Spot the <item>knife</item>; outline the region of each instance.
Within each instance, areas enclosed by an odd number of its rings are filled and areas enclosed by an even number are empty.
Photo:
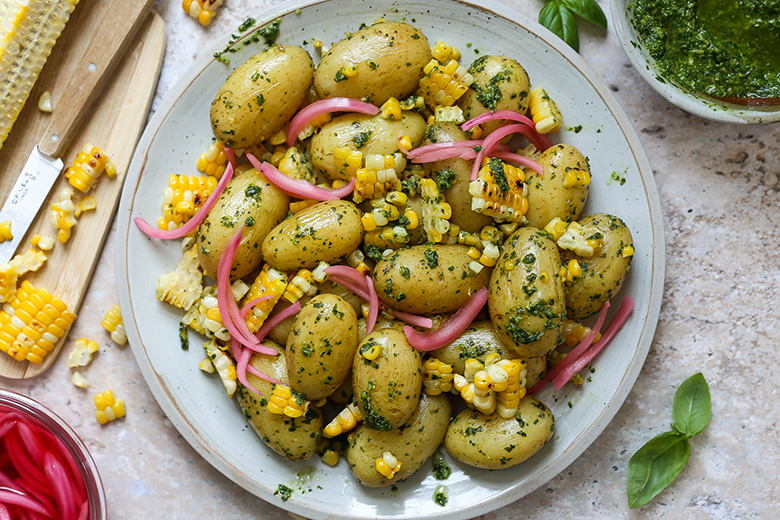
[[[50,121],[38,144],[34,147],[13,187],[0,211],[0,223],[10,219],[13,239],[0,244],[0,264],[7,263],[13,256],[44,203],[63,168],[63,162],[60,158],[67,148],[92,104],[97,98],[108,77],[136,32],[154,0],[112,0],[98,30],[92,38],[71,79],[52,113]]]

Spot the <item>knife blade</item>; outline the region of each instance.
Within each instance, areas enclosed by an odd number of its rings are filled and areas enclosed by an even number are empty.
[[[94,35],[55,108],[42,138],[32,151],[5,202],[0,212],[0,222],[10,219],[13,239],[0,244],[0,264],[8,262],[13,256],[47,198],[63,167],[63,163],[60,158],[67,148],[91,106],[97,98],[108,77],[143,20],[154,0],[140,0],[136,1],[112,0],[101,23],[102,29]]]

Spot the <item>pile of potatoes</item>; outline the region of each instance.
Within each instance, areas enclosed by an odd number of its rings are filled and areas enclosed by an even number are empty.
[[[265,406],[273,385],[249,374],[248,381],[264,395],[260,396],[242,387],[237,396],[249,422],[264,442],[288,460],[305,460],[317,452],[324,426],[344,405],[355,401],[365,419],[348,436],[346,459],[355,477],[368,487],[388,486],[415,473],[442,443],[453,458],[473,467],[493,469],[512,467],[536,453],[553,435],[555,423],[551,410],[532,396],[523,397],[515,417],[488,416],[464,406],[458,395],[428,395],[423,390],[423,360],[428,354],[452,365],[461,374],[467,357],[483,360],[491,352],[527,361],[527,387],[539,381],[546,368],[545,356],[561,343],[561,329],[567,317],[580,319],[594,314],[620,289],[632,259],[620,255],[621,248],[632,244],[631,233],[620,218],[602,213],[581,219],[582,225],[597,228],[604,238],[597,255],[579,259],[584,275],[569,285],[558,275],[561,265],[577,255],[560,249],[544,228],[555,216],[567,222],[578,219],[588,197],[588,186],[565,187],[563,174],[570,168],[590,169],[586,157],[571,145],[555,144],[537,158],[545,173],[526,172],[529,208],[524,224],[505,239],[496,267],[471,271],[465,244],[428,244],[419,229],[411,244],[386,255],[373,266],[372,281],[381,303],[399,311],[435,317],[439,323],[464,305],[481,287],[489,288],[488,309],[455,342],[425,355],[411,346],[399,321],[382,317],[372,333],[366,334],[360,298],[337,284],[324,282],[315,297],[304,297],[302,310],[273,330],[263,344],[277,350],[277,356],[254,354],[250,362],[255,368],[286,383],[312,403],[328,397],[328,407],[311,406],[300,419],[269,413]],[[313,100],[337,96],[359,98],[379,106],[391,97],[402,99],[414,93],[431,55],[431,45],[423,33],[408,24],[383,22],[366,27],[333,45],[316,66],[307,51],[293,45],[277,45],[261,52],[237,68],[219,90],[210,109],[214,137],[236,149],[256,147],[284,128],[298,110]],[[203,273],[213,277],[227,242],[241,224],[246,226],[231,277],[249,279],[264,263],[291,274],[300,269],[313,269],[321,260],[336,265],[363,245],[362,207],[348,200],[324,201],[288,216],[289,196],[267,181],[256,169],[242,166],[197,231],[197,249]],[[349,178],[333,161],[334,147],[357,148],[356,135],[367,135],[360,152],[388,154],[398,152],[398,137],[409,136],[414,147],[427,143],[468,139],[455,124],[430,124],[419,112],[405,111],[400,120],[350,113],[336,116],[302,145],[318,179],[330,181]],[[503,108],[526,113],[530,83],[524,68],[512,58],[483,55],[469,68],[476,81],[458,103],[467,118]],[[445,196],[452,209],[451,224],[475,233],[494,219],[473,211],[468,187],[472,161],[456,158],[425,164],[425,173],[433,178],[444,169],[455,174]],[[388,450],[401,462],[401,470],[388,479],[376,470],[375,460]],[[377,346],[382,354],[372,361],[361,354]],[[349,65],[357,73],[345,77],[341,72]],[[419,197],[409,197],[409,207],[419,204]],[[542,272],[550,274],[548,283],[540,282]],[[496,122],[484,126],[486,133],[497,127]]]

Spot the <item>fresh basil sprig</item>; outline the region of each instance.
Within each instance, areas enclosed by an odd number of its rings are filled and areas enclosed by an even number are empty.
[[[691,450],[689,439],[703,430],[709,422],[711,411],[711,398],[707,382],[700,372],[689,378],[680,385],[674,397],[672,430],[656,436],[639,449],[630,459],[627,472],[627,492],[629,508],[640,507],[647,503],[673,482],[685,466],[690,456]]]
[[[607,20],[604,12],[595,0],[549,0],[541,10],[539,14],[539,23],[546,27],[562,39],[576,51],[579,51],[579,42],[576,15],[603,29],[607,29]]]

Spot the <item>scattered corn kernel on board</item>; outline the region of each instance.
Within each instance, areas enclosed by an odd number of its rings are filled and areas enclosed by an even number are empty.
[[[117,208],[125,173],[146,120],[161,68],[165,45],[165,27],[160,16],[152,12],[144,22],[132,44],[62,159],[67,167],[87,142],[98,146],[109,155],[119,174],[113,179],[103,175],[89,194],[96,199],[97,209],[82,214],[68,241],[64,244],[56,243],[54,249],[46,252],[48,260],[40,270],[25,276],[35,287],[43,287],[66,303],[70,310],[77,314]],[[27,157],[46,126],[49,115],[38,109],[38,100],[44,91],[51,93],[54,108],[95,31],[106,30],[100,27],[106,2],[80,2],[71,16],[11,132],[0,151],[0,205],[4,203]],[[65,334],[40,364],[18,361],[0,352],[0,376],[16,379],[27,379],[46,371],[56,358],[68,334]],[[49,210],[63,189],[70,185],[63,174],[53,188],[47,201],[16,252],[23,252],[30,248],[30,239],[37,234],[56,238],[57,232],[50,223]]]

